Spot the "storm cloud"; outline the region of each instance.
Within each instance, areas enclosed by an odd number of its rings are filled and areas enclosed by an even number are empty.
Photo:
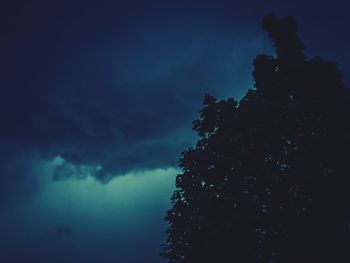
[[[192,120],[196,117],[204,93],[209,92],[221,97],[230,94],[239,96],[250,86],[250,61],[258,51],[267,47],[262,35],[244,33],[241,25],[232,27],[232,23],[225,25],[227,19],[213,24],[215,17],[208,17],[208,10],[198,10],[193,13],[160,5],[135,6],[121,2],[113,6],[113,12],[106,9],[110,4],[102,2],[100,7],[89,4],[78,6],[64,4],[56,6],[38,4],[8,7],[13,16],[7,16],[7,25],[17,29],[16,33],[8,29],[4,37],[8,46],[3,54],[7,63],[2,82],[2,91],[0,111],[2,126],[0,131],[2,147],[1,157],[4,163],[15,164],[17,178],[12,178],[8,182],[14,181],[15,186],[21,180],[26,180],[32,155],[45,160],[51,160],[61,155],[75,165],[100,166],[100,171],[94,175],[105,183],[113,177],[131,170],[175,167],[181,151],[193,143],[194,137],[190,129]],[[11,167],[2,167],[1,175],[10,172]],[[55,179],[66,178],[70,173],[55,175]],[[159,15],[158,19],[149,19],[153,15]],[[184,17],[179,25],[179,15]]]

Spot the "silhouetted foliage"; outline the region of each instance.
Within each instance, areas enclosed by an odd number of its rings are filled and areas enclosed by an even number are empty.
[[[272,15],[268,15],[263,18],[262,28],[267,31],[276,49],[276,56],[258,55],[254,61],[254,72],[255,88],[248,91],[244,98],[238,102],[231,98],[219,101],[211,95],[205,95],[203,108],[200,112],[200,118],[194,122],[193,128],[200,137],[195,147],[184,151],[179,162],[183,172],[176,177],[176,189],[172,198],[173,207],[167,212],[166,220],[169,224],[167,239],[162,256],[170,263],[193,263],[206,262],[235,263],[264,262],[292,263],[350,262],[349,222],[350,216],[350,198],[348,161],[350,142],[350,106],[339,70],[336,64],[317,57],[307,60],[304,54],[304,46],[297,34],[297,27],[293,17],[279,19]]]

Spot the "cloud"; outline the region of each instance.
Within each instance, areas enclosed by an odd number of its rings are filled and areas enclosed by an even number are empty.
[[[29,167],[33,154],[48,160],[58,155],[70,161],[73,165],[82,163],[87,167],[94,167],[100,165],[103,169],[93,174],[103,182],[110,180],[112,175],[118,175],[132,170],[153,169],[159,167],[175,166],[182,150],[193,144],[195,137],[191,131],[191,121],[196,118],[204,93],[210,92],[218,96],[226,96],[229,92],[240,95],[250,84],[245,80],[250,78],[249,70],[242,70],[242,65],[250,65],[251,59],[264,42],[255,36],[241,36],[238,30],[235,34],[228,28],[216,33],[216,28],[209,24],[199,25],[187,18],[190,23],[185,32],[182,25],[174,18],[165,22],[173,30],[169,33],[168,27],[152,23],[139,24],[135,22],[126,28],[128,32],[115,31],[113,37],[108,33],[101,38],[88,44],[81,35],[77,35],[73,42],[58,48],[50,39],[45,39],[62,57],[52,57],[49,68],[43,68],[41,50],[39,44],[41,38],[31,40],[35,43],[27,43],[26,51],[30,53],[18,58],[14,57],[17,62],[14,66],[22,78],[5,77],[3,81],[3,95],[0,99],[0,113],[3,127],[0,131],[0,143],[7,146],[2,148],[0,156],[5,164],[9,158],[14,163],[21,163],[16,168],[16,177],[21,177],[25,180],[28,169],[22,165],[27,162]],[[80,173],[75,166],[61,168],[57,168],[56,179],[63,179]],[[3,178],[10,171],[2,167],[0,173]],[[36,73],[30,76],[24,74],[27,69]],[[32,54],[38,55],[39,61],[34,58]],[[15,160],[20,155],[23,161]],[[79,45],[78,50],[71,45]],[[23,170],[17,170],[23,166]]]
[[[95,167],[82,164],[72,163],[68,161],[60,156],[56,156],[52,161],[53,169],[53,179],[56,180],[64,180],[68,179],[72,177],[78,179],[85,179],[89,176],[96,176],[102,168],[100,165],[95,166]]]

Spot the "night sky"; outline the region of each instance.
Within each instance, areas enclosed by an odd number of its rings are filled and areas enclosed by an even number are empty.
[[[21,0],[17,1],[3,1],[0,5],[0,73],[0,262],[101,263],[117,262],[126,263],[150,263],[163,262],[158,255],[161,250],[160,244],[165,241],[164,212],[169,208],[175,177],[178,171],[177,164],[181,151],[194,144],[196,138],[191,129],[192,121],[197,117],[204,93],[209,93],[219,98],[233,97],[241,98],[248,89],[253,87],[252,76],[252,61],[257,54],[274,54],[270,42],[260,26],[262,15],[272,12],[279,16],[292,15],[296,18],[309,57],[317,55],[338,62],[346,84],[350,84],[350,18],[346,1],[249,0],[245,1],[180,1],[117,0],[113,1],[40,1]]]

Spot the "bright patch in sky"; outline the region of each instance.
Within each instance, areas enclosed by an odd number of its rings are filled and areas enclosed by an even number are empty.
[[[50,161],[42,161],[37,169],[40,180],[40,191],[24,198],[8,211],[4,219],[8,224],[2,224],[0,231],[11,237],[8,241],[0,241],[1,247],[6,248],[9,257],[16,258],[16,254],[26,255],[28,259],[43,260],[37,256],[39,255],[50,262],[69,260],[79,255],[85,256],[87,263],[99,254],[101,262],[112,262],[134,253],[130,252],[144,245],[146,239],[150,241],[154,249],[154,242],[159,242],[159,250],[164,237],[165,224],[163,219],[166,211],[170,206],[170,198],[174,188],[175,175],[179,172],[174,168],[149,170],[130,172],[124,175],[116,176],[105,185],[93,177],[93,172],[98,170],[99,166],[73,165],[59,156]],[[156,251],[142,249],[143,255],[134,254],[135,260],[130,262],[139,262],[141,256],[153,260],[158,258]],[[64,180],[55,180],[53,177],[57,168],[77,174]],[[39,251],[43,246],[51,249],[45,252]],[[19,246],[24,251],[16,251]],[[3,227],[10,224],[11,228]],[[100,253],[95,253],[97,248]]]

